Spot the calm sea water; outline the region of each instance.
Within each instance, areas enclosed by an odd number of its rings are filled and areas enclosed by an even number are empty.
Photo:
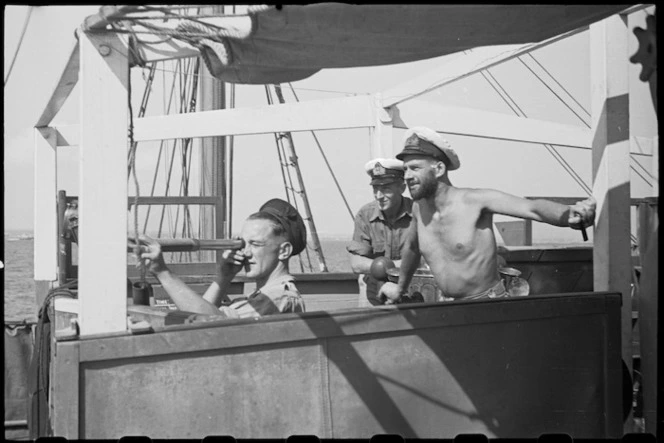
[[[4,262],[4,275],[5,281],[4,292],[4,320],[36,320],[38,308],[35,301],[35,288],[33,272],[33,239],[20,239],[20,235],[28,235],[28,232],[13,232],[4,236],[5,255]],[[321,243],[327,267],[330,272],[351,272],[348,256],[345,247],[349,240],[327,239],[322,239]],[[300,272],[300,266],[296,259],[291,264],[291,272]],[[312,264],[316,267],[318,262],[310,251]]]
[[[5,234],[4,239],[4,316],[5,320],[37,320],[37,308],[35,300],[35,286],[33,278],[33,239],[20,240],[18,235],[26,235],[27,233],[16,232],[18,233]]]

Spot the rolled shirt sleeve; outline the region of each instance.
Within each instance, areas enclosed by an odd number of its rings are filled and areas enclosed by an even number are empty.
[[[361,210],[356,216],[354,220],[354,229],[352,241],[347,247],[347,251],[352,254],[373,258],[374,252],[370,230],[369,220],[364,216]]]

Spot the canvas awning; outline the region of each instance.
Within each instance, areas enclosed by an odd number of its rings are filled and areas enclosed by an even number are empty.
[[[249,15],[192,20],[182,19],[171,28],[173,37],[185,41],[200,50],[211,73],[221,80],[235,83],[256,84],[279,83],[303,79],[322,69],[382,65],[427,59],[481,46],[538,42],[557,35],[583,27],[626,9],[630,5],[359,5],[332,3],[253,7]]]

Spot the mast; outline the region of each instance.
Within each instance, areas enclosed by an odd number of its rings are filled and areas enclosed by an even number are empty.
[[[318,258],[321,272],[328,272],[327,268],[311,211],[306,192],[293,141],[290,131],[280,134],[288,153],[288,158],[286,162],[282,167],[286,167],[291,166],[295,169],[299,188],[299,190],[291,189],[294,199],[299,192],[304,204],[305,214],[304,219],[308,225],[314,247],[314,250]],[[274,84],[275,92],[280,103],[284,104],[285,102],[280,85]]]
[[[226,151],[226,139],[223,135],[218,137],[206,137],[201,140],[201,160],[200,173],[201,181],[201,195],[217,197],[216,203],[212,206],[201,206],[200,210],[201,230],[200,237],[208,239],[219,239],[226,238],[231,234],[227,232],[226,207],[225,161]],[[214,77],[208,70],[204,63],[201,63],[202,67],[199,72],[200,78],[200,94],[199,99],[200,111],[205,111],[225,109],[226,105],[226,97],[225,84]],[[224,5],[216,5],[203,8],[201,12],[207,14],[224,14]],[[216,262],[219,263],[221,259],[220,251],[216,256]],[[203,257],[210,259],[211,255]]]

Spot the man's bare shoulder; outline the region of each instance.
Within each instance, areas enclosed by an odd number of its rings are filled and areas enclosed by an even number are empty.
[[[455,188],[455,195],[456,199],[468,204],[482,204],[488,200],[494,194],[495,190],[484,188]]]

